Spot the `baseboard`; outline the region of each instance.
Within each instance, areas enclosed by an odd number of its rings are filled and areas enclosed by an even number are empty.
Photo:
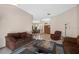
[[[6,48],[4,47],[0,47],[0,49]]]

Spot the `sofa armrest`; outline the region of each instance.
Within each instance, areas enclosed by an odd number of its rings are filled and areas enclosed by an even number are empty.
[[[16,42],[15,38],[7,36],[5,36],[6,41],[11,41]]]

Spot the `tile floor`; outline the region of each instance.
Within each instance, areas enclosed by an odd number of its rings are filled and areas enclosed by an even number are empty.
[[[0,54],[10,54],[12,51],[6,47],[2,48],[0,48]]]

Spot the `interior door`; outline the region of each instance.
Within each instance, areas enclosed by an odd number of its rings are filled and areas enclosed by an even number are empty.
[[[50,25],[44,25],[44,33],[46,34],[50,34]]]

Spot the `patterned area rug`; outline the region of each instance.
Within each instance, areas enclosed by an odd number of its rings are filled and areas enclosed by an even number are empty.
[[[55,47],[56,45],[56,54],[64,54],[64,49],[62,44],[58,44],[56,43]]]
[[[15,51],[14,50],[12,54],[39,54],[38,50],[39,52],[39,49],[38,48],[43,45],[44,41],[45,40],[35,40],[30,44],[28,45],[24,45],[23,47],[17,48]],[[54,42],[50,41],[50,47],[49,45],[48,49],[46,49],[42,48],[44,52],[45,50],[46,54],[50,54],[51,51],[53,51],[52,55],[53,53],[56,54],[54,53],[59,54],[64,54],[64,50],[62,45],[58,44],[57,44]],[[33,45],[33,46],[32,47],[32,45]],[[36,48],[36,46],[37,46],[37,47]],[[54,49],[55,49],[55,50],[54,51]],[[43,53],[42,52],[42,54],[43,54]]]

